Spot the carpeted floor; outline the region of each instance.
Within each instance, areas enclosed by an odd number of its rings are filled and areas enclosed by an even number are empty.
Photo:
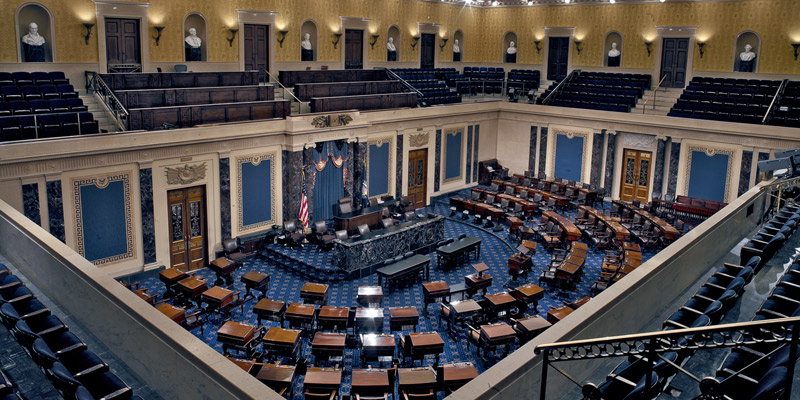
[[[468,350],[463,335],[454,341],[437,322],[437,307],[430,306],[426,314],[422,308],[422,291],[421,282],[394,290],[391,294],[384,293],[384,308],[396,306],[417,306],[420,312],[420,320],[417,332],[438,331],[445,342],[444,351],[440,358],[442,363],[471,361],[481,373],[497,361],[496,355],[491,355],[488,363],[484,364],[477,359],[474,346]],[[513,253],[514,244],[507,241],[508,231],[494,233],[455,219],[448,219],[445,223],[445,237],[456,237],[461,234],[482,238],[482,248],[480,260],[490,267],[489,273],[494,277],[493,284],[487,293],[496,293],[506,289],[502,286],[508,281],[507,260]],[[244,287],[240,280],[242,275],[252,269],[272,275],[268,298],[291,302],[300,302],[300,288],[307,281],[304,277],[263,257],[250,257],[234,274],[235,288],[244,292]],[[563,292],[548,289],[543,300],[539,302],[538,313],[544,317],[551,307],[560,307],[564,303],[590,295],[589,290],[593,282],[599,275],[604,252],[590,249],[586,261],[582,282],[578,284],[575,291]],[[379,284],[375,274],[360,279],[330,283],[328,305],[341,306],[355,306],[358,286]],[[445,271],[435,268],[435,261],[430,265],[431,280],[443,280],[451,285],[463,282],[464,276],[474,272],[470,265],[473,261]],[[350,392],[350,370],[361,367],[358,348],[347,348],[340,364],[344,369],[341,393],[346,394]],[[222,346],[216,339],[216,332],[224,321],[219,315],[215,315],[204,325],[204,334],[200,334],[200,327],[192,332],[218,351],[222,352]],[[279,249],[285,254],[326,263],[330,264],[330,253],[321,252],[310,245],[303,250]],[[534,269],[527,281],[536,283],[541,270],[550,262],[551,254],[540,246],[533,259]],[[244,314],[237,308],[230,319],[256,326],[256,318],[252,312],[253,300],[244,306]],[[149,277],[140,280],[143,287],[147,287],[151,293],[161,294],[166,290],[155,272]],[[449,206],[444,202],[439,202],[427,209],[447,217],[450,213]],[[201,269],[196,275],[207,279],[210,285],[216,277],[209,269]],[[311,360],[310,340],[305,337],[301,357]],[[296,383],[294,399],[302,399],[302,376]],[[388,310],[383,333],[390,333]],[[643,263],[655,254],[651,251],[644,251]],[[267,322],[267,326],[278,326],[277,322]],[[526,224],[532,226],[538,221],[534,219]],[[528,314],[537,312],[529,309]],[[187,309],[187,314],[195,310]]]

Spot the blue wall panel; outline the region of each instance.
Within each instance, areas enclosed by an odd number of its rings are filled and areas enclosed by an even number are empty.
[[[554,176],[558,178],[567,179],[571,179],[577,181],[581,181],[582,174],[583,158],[584,138],[579,136],[575,136],[571,139],[564,135],[556,135],[556,149],[554,171]]]
[[[373,196],[385,194],[389,192],[389,160],[391,148],[390,142],[384,142],[380,147],[375,144],[369,144],[369,163],[368,168],[369,178],[368,182],[369,196]]]
[[[461,176],[461,169],[463,132],[459,130],[453,135],[445,132],[445,168],[444,179],[445,181],[458,178]]]
[[[727,172],[729,156],[725,154],[717,154],[710,157],[703,151],[693,151],[691,161],[688,192],[687,195],[692,197],[723,202],[725,201],[725,192]]]
[[[241,176],[242,182],[241,186],[242,196],[242,221],[239,223],[244,226],[252,225],[272,220],[272,184],[271,180],[272,174],[272,160],[262,160],[258,165],[254,165],[248,162],[241,163]]]
[[[82,222],[85,258],[90,261],[104,259],[128,253],[128,241],[126,237],[125,182],[121,181],[112,181],[104,188],[99,188],[93,184],[80,187]]]

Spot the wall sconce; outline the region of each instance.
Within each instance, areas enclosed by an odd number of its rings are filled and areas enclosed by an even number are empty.
[[[653,43],[649,41],[647,41],[643,44],[645,44],[648,55],[649,58],[651,55],[651,47]]]
[[[85,44],[88,45],[88,41],[90,37],[92,28],[96,24],[92,23],[83,23],[84,28],[85,27],[87,32],[84,38],[85,40]]]
[[[798,59],[798,50],[800,47],[800,43],[792,43],[792,45],[794,49],[794,60],[797,61]]]
[[[420,38],[420,36],[415,36],[411,38],[413,40],[411,44],[412,48],[412,50],[415,50],[415,48]]]
[[[156,30],[157,34],[157,36],[154,36],[156,46],[158,46],[162,33],[162,32],[165,27],[156,25],[154,28]]]
[[[333,35],[335,38],[334,42],[333,40],[332,42],[334,46],[334,49],[336,49],[342,35],[342,33],[334,33]]]
[[[371,39],[372,39],[369,44],[370,44],[372,50],[373,48],[374,50],[374,45],[376,44],[377,40],[380,36],[381,35],[371,35]]]
[[[535,40],[534,43],[535,43],[535,47],[537,51],[537,54],[539,54],[541,50],[541,45],[540,47],[541,41],[539,40]]]
[[[582,42],[580,41],[574,41],[575,48],[579,56],[582,50],[581,46]]]
[[[276,40],[278,40],[280,46],[282,49],[282,45],[285,39],[285,37],[288,32],[287,30],[281,30],[279,31],[280,37]]]
[[[238,31],[238,29],[236,28],[233,28],[229,29],[230,33],[231,33],[231,37],[227,39],[229,43],[229,47],[232,47],[232,43],[234,40]]]
[[[703,42],[697,42],[697,45],[699,49],[700,57],[701,58],[703,58],[704,52],[703,47],[704,49],[705,43]]]
[[[442,43],[440,46],[440,52],[443,52],[443,49],[446,45],[449,39],[447,38],[443,38],[441,39]]]

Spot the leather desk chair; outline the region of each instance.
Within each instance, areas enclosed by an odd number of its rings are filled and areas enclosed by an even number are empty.
[[[314,236],[317,242],[318,247],[322,249],[330,249],[332,246],[333,240],[337,237],[333,235],[328,233],[326,221],[318,221],[315,223]]]
[[[389,218],[383,218],[381,222],[383,228],[387,228],[393,225],[394,222],[393,219]]]
[[[361,224],[363,225],[359,225],[357,229],[358,229],[359,235],[363,236],[369,233],[370,233],[370,229],[368,225],[366,224]]]
[[[284,231],[286,236],[288,240],[288,244],[293,247],[300,246],[301,242],[305,239],[305,235],[301,232],[298,231],[297,221],[289,221],[284,223]]]
[[[224,253],[227,258],[239,264],[246,258],[243,247],[241,246],[238,238],[229,238],[223,240],[222,243]]]

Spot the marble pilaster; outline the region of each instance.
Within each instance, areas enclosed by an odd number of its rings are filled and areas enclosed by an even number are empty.
[[[616,140],[617,137],[615,133],[611,133],[604,130],[604,132],[607,136],[606,158],[605,169],[604,186],[606,189],[606,195],[610,195],[613,185],[615,160]]]
[[[41,216],[39,206],[39,199],[38,184],[36,183],[22,185],[23,206],[24,214],[25,216],[38,225],[41,225]]]
[[[142,168],[139,170],[140,186],[140,195],[143,247],[144,263],[149,264],[157,261],[156,256],[154,217],[153,189],[152,184],[152,168]]]
[[[750,179],[752,168],[752,162],[753,152],[745,149],[742,153],[741,162],[741,166],[739,183],[738,194],[740,196],[748,190],[750,186]]]
[[[474,125],[474,142],[473,155],[472,180],[477,183],[478,179],[478,162],[479,164],[478,156],[479,152],[478,151],[480,140],[479,142],[480,125]]]
[[[677,142],[672,142],[671,146],[670,157],[670,162],[669,166],[667,182],[668,187],[667,190],[667,194],[675,196],[676,192],[677,185],[678,171],[680,159],[680,154],[681,144]]]
[[[300,200],[300,189],[302,177],[301,169],[304,165],[303,160],[303,151],[293,151],[283,150],[283,220],[286,221],[292,221],[297,219],[299,214]],[[307,191],[309,212],[309,219],[313,222],[313,205],[311,200],[312,194]]]
[[[663,184],[664,168],[666,143],[665,139],[659,138],[657,140],[657,149],[655,157],[654,177],[653,182],[653,187],[652,192],[657,193],[662,193]]]
[[[395,196],[398,198],[402,196],[403,190],[402,184],[403,176],[403,165],[404,167],[403,157],[404,135],[398,135],[397,138],[396,170],[395,178],[396,182],[396,187]]]
[[[47,199],[49,219],[50,233],[55,237],[65,243],[65,234],[64,217],[62,193],[61,181],[59,180],[46,182]]]
[[[589,182],[591,186],[598,187],[600,182],[600,176],[602,169],[602,147],[604,134],[601,132],[596,132],[593,136],[593,141],[591,161],[590,178]]]
[[[533,172],[535,169],[537,157],[536,150],[537,140],[538,126],[531,126],[530,135],[529,155],[528,170]]]
[[[473,130],[473,126],[467,126],[467,140],[466,163],[466,184],[470,184],[472,179],[472,150]]]
[[[302,163],[299,169],[299,174],[298,179],[302,182],[298,187],[298,191],[297,200],[298,204],[297,209],[297,215],[299,216],[300,191],[304,184],[306,194],[308,211],[309,213],[309,221],[314,221],[314,217],[313,213],[315,197],[314,194],[315,182],[314,178],[315,168],[310,161],[313,159],[313,152],[312,148],[306,148],[301,152],[301,157]]]
[[[219,163],[220,200],[221,226],[221,238],[226,239],[232,237],[231,218],[231,207],[230,184],[230,158],[220,158]]]
[[[540,175],[546,173],[546,157],[547,151],[548,131],[548,127],[541,127],[540,132],[539,144],[538,165],[538,172]]]
[[[440,189],[440,164],[442,144],[442,130],[438,129],[436,131],[435,154],[435,161],[434,165],[435,169],[434,176],[434,192],[438,192]]]
[[[353,197],[355,204],[360,204],[360,187],[354,187],[354,173],[356,169],[361,167],[354,165],[359,162],[359,157],[357,156],[356,143],[346,143],[342,146],[346,146],[348,160],[347,164],[347,168],[344,175],[344,197]]]

